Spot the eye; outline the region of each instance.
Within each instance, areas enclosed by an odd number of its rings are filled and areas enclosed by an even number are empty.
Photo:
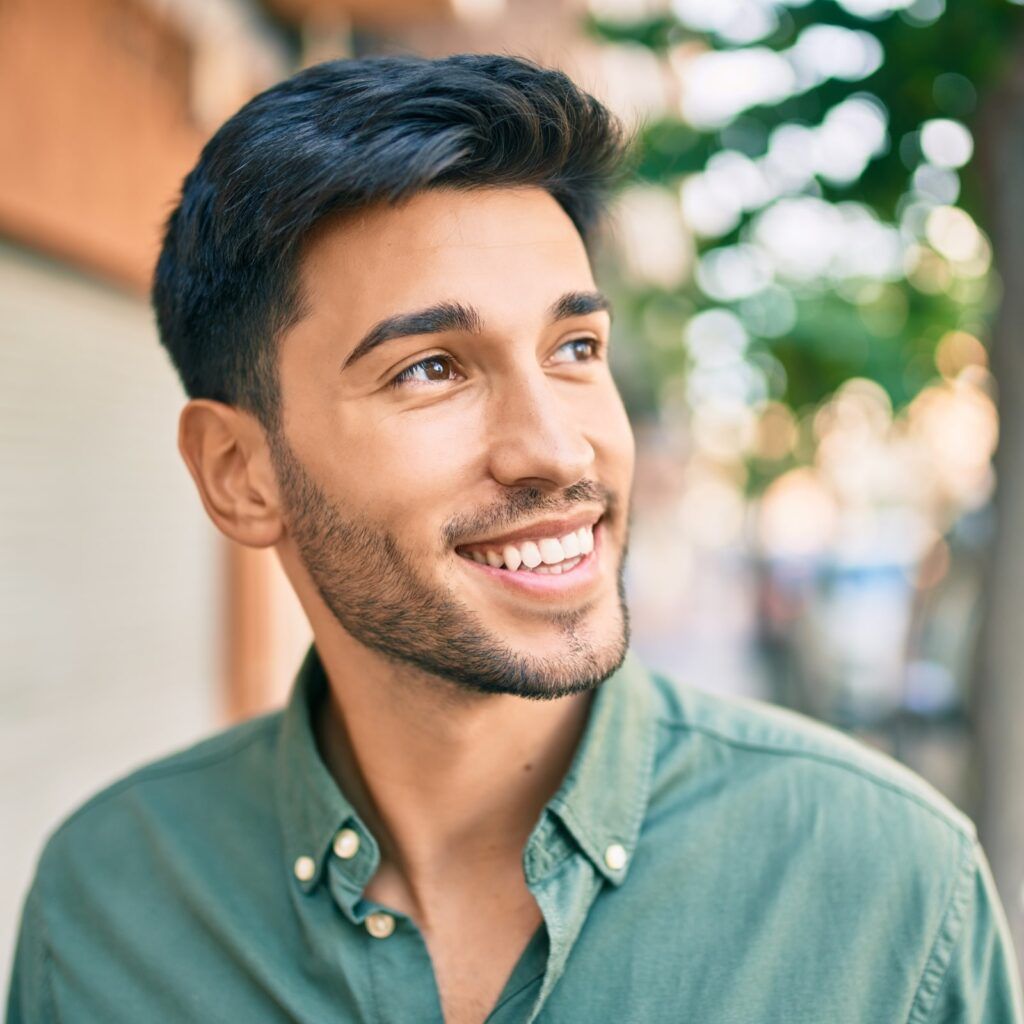
[[[454,379],[455,372],[453,362],[450,357],[442,355],[433,355],[423,359],[417,363],[411,365],[396,375],[390,382],[390,387],[398,387],[408,382],[433,383]]]
[[[569,352],[568,358],[556,359],[556,362],[585,362],[595,359],[599,354],[601,345],[598,339],[591,337],[583,337],[570,340],[559,347],[556,353]]]

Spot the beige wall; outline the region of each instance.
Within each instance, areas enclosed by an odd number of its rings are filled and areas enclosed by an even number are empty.
[[[156,338],[146,304],[4,244],[0,249],[0,693],[0,957],[0,982],[4,990],[20,904],[45,835],[84,797],[135,766],[212,730],[222,719],[223,698],[219,683],[223,547],[201,508],[175,448],[176,417],[182,400],[180,387]]]

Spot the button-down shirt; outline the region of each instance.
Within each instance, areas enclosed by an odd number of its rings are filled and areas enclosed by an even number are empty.
[[[1019,1022],[1024,1019],[1006,923],[971,822],[922,781],[883,756],[809,720],[757,703],[707,695],[647,672],[632,656],[597,692],[570,771],[536,823],[521,857],[525,879],[544,917],[487,1019],[494,1024],[686,1021],[701,1024],[884,1024],[888,1022]],[[312,722],[327,689],[326,673],[312,648],[284,712],[253,720],[135,773],[94,797],[48,840],[26,903],[10,995],[8,1022],[91,1024],[289,1022],[438,1022],[443,1016],[428,950],[414,920],[365,896],[380,859],[378,843],[329,774],[317,750]]]

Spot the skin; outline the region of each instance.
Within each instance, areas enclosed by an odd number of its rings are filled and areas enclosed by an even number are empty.
[[[307,244],[299,270],[305,314],[279,341],[282,436],[269,439],[254,416],[209,399],[189,401],[180,418],[179,447],[217,528],[243,545],[275,548],[307,614],[330,682],[330,697],[316,725],[324,761],[381,845],[382,862],[365,895],[416,920],[431,953],[446,1021],[481,1022],[491,1010],[517,959],[543,919],[522,877],[521,852],[544,806],[565,776],[586,721],[594,688],[619,665],[629,635],[620,586],[634,458],[633,435],[607,364],[609,313],[600,310],[552,322],[550,308],[562,294],[596,290],[579,233],[559,205],[540,188],[424,191],[398,206],[380,205],[323,223]],[[536,592],[504,583],[455,551],[463,543],[574,515],[600,519],[597,556],[586,582]],[[362,336],[383,318],[443,301],[476,307],[482,328],[392,339],[343,368]],[[397,388],[388,383],[410,366],[417,366]]]

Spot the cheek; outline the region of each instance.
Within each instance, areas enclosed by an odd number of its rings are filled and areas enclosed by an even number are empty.
[[[381,525],[394,531],[422,533],[424,524],[435,522],[451,509],[453,498],[464,491],[473,455],[470,439],[475,435],[462,423],[454,423],[448,418],[407,413],[383,418],[357,432],[350,431],[341,456],[347,464],[344,475],[366,513],[379,517]]]

